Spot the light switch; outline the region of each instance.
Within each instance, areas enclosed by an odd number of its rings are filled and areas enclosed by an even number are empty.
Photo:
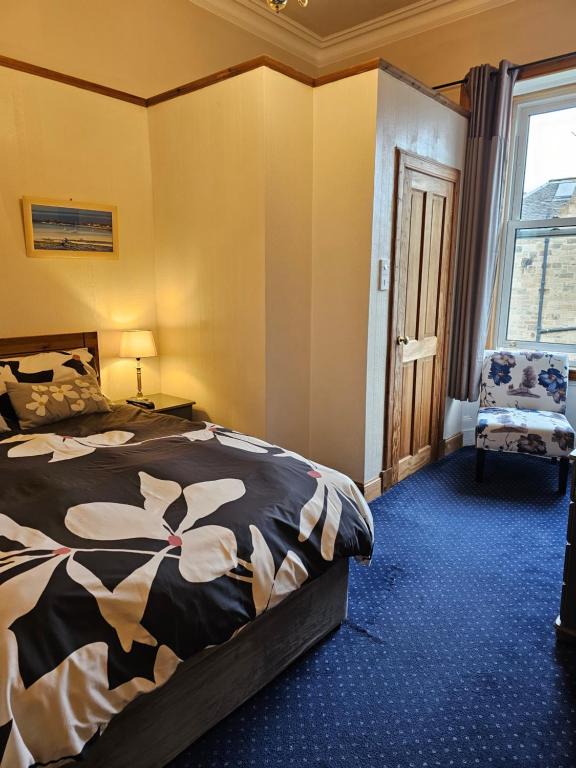
[[[389,290],[389,267],[388,262],[381,258],[378,263],[378,290],[383,291]]]

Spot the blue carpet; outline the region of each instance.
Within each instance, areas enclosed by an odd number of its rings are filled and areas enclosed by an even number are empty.
[[[557,467],[522,456],[487,456],[486,483],[474,483],[474,449],[464,449],[407,479],[372,504],[378,538],[373,565],[367,569],[352,563],[349,618],[345,625],[174,761],[170,768],[273,768],[298,767],[410,768],[500,766],[526,768],[575,768],[576,650],[556,645],[553,626],[559,606],[568,499],[556,495]]]

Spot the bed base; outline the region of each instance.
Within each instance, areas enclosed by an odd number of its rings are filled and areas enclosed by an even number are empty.
[[[300,656],[342,623],[347,613],[348,561],[344,560],[335,564],[323,575],[291,595],[277,607],[263,614],[227,643],[204,650],[182,664],[171,679],[163,686],[134,700],[122,712],[115,716],[104,733],[85,753],[86,757],[80,764],[85,768],[161,768],[267,684]]]

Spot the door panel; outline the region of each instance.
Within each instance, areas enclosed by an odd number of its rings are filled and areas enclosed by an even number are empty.
[[[407,365],[402,368],[401,374],[402,378],[401,399],[401,414],[402,422],[399,436],[400,440],[399,455],[404,456],[409,455],[412,451],[412,438],[413,434],[412,423],[414,394],[415,376],[415,365]]]
[[[389,486],[437,458],[443,429],[446,356],[446,323],[450,286],[453,218],[459,171],[404,153],[399,153],[397,218],[394,263],[394,281],[389,350],[388,406],[385,477]]]
[[[409,221],[408,244],[406,250],[406,284],[414,285],[418,283],[421,269],[422,253],[422,236],[425,223],[425,194],[415,189],[410,196],[409,205]],[[417,336],[418,322],[418,293],[405,292],[405,306],[404,329],[409,338],[413,339]]]
[[[432,425],[431,421],[432,413],[432,401],[430,395],[433,391],[434,365],[434,358],[424,358],[417,363],[419,368],[421,380],[420,405],[419,404],[420,417],[418,449],[431,445],[432,439]]]

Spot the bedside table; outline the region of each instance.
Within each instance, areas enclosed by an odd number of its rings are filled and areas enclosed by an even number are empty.
[[[192,420],[192,412],[195,401],[174,396],[162,393],[155,393],[144,396],[155,404],[155,409],[141,409],[150,412],[164,413],[186,419]],[[126,400],[116,401],[117,404],[126,404]]]

